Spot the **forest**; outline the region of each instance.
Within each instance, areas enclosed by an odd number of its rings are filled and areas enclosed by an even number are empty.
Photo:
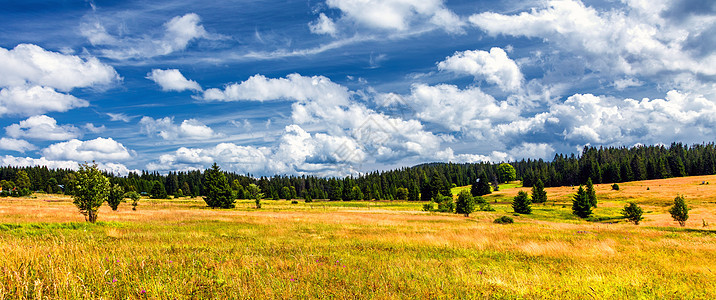
[[[470,185],[479,177],[490,179],[493,184],[516,179],[522,180],[524,186],[530,187],[539,179],[548,187],[578,185],[586,183],[590,177],[594,183],[614,183],[640,180],[715,174],[716,170],[716,147],[714,143],[695,144],[690,146],[679,143],[673,143],[669,146],[660,145],[627,147],[585,147],[580,155],[570,155],[558,154],[550,161],[528,159],[508,163],[515,168],[515,178],[507,178],[498,170],[500,163],[430,163],[386,171],[376,171],[358,176],[350,176],[342,178],[324,178],[313,176],[289,176],[255,177],[249,174],[224,173],[231,184],[237,198],[242,199],[250,198],[245,189],[251,183],[258,185],[267,199],[292,199],[301,198],[339,200],[428,200],[438,194],[449,195],[451,187]],[[166,175],[155,172],[130,173],[126,176],[105,173],[112,183],[120,185],[126,191],[134,191],[157,198],[205,195],[204,186],[204,172],[196,170],[185,172],[170,172]],[[67,169],[50,169],[41,166],[31,167],[1,166],[0,171],[0,181],[5,195],[14,190],[39,191],[72,194],[71,190],[64,189],[67,183],[74,179],[74,171]]]

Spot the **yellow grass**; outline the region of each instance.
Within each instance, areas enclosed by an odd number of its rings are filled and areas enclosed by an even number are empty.
[[[468,219],[459,215],[421,212],[422,203],[383,202],[291,204],[287,201],[264,201],[264,209],[254,210],[250,201],[240,201],[234,210],[209,210],[200,199],[176,201],[142,201],[136,212],[124,203],[116,213],[102,206],[97,225],[87,225],[67,196],[40,195],[35,199],[0,198],[0,299],[31,298],[96,298],[113,299],[236,298],[257,299],[336,298],[341,299],[452,298],[519,298],[610,299],[656,298],[711,299],[716,298],[716,238],[714,213],[716,209],[716,175],[619,184],[621,191],[611,191],[610,185],[596,185],[600,201],[597,216],[614,216],[628,200],[637,202],[647,211],[645,223],[637,227],[617,219],[606,222],[587,222],[569,216],[571,187],[548,188],[549,203],[533,206],[534,214],[515,216],[515,225],[498,225],[491,222],[499,216],[512,215],[508,200],[521,188],[505,189],[487,197],[497,211],[473,213]],[[693,209],[685,231],[670,219],[667,209],[677,192],[683,194]],[[713,226],[703,227],[701,218]],[[701,181],[714,183],[700,186]]]

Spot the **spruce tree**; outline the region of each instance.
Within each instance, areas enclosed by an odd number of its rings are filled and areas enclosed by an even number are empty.
[[[492,193],[489,181],[487,176],[484,171],[483,171],[479,177],[477,178],[475,182],[473,182],[471,188],[471,192],[472,196],[481,196],[486,195]]]
[[[573,200],[572,213],[577,216],[581,218],[585,218],[589,217],[592,213],[591,207],[587,193],[580,184],[577,194],[574,196]]]
[[[164,199],[168,198],[168,196],[164,186],[160,181],[155,181],[150,192],[151,198],[154,199]]]
[[[683,228],[689,217],[688,214],[689,209],[685,202],[684,196],[678,195],[674,200],[674,204],[669,211],[673,219],[678,222]]]
[[[517,196],[513,198],[512,206],[515,213],[526,214],[531,214],[531,201],[527,193],[523,191],[519,191]]]
[[[589,205],[593,208],[597,208],[597,199],[595,190],[591,178],[588,178],[586,185],[586,193],[589,201]]]
[[[643,211],[637,204],[632,202],[625,206],[621,212],[623,216],[631,222],[632,222],[636,225],[639,225],[639,222],[644,219],[642,218]]]
[[[475,202],[473,196],[467,191],[463,190],[458,194],[458,198],[455,204],[455,213],[462,214],[468,218],[470,213],[474,212],[475,208]]]
[[[547,195],[545,190],[544,189],[544,185],[541,179],[538,179],[534,186],[532,188],[532,202],[537,203],[543,203],[547,201]]]
[[[208,206],[212,208],[235,208],[234,204],[235,200],[229,183],[224,174],[216,163],[214,163],[211,168],[206,170],[204,176],[205,180],[204,184],[204,188],[206,195],[204,199]]]

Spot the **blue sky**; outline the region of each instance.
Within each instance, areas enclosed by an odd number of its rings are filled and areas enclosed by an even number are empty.
[[[76,169],[78,162],[95,161],[103,168],[123,175],[132,170],[168,171],[202,169],[217,161],[225,170],[256,175],[291,174],[338,176],[438,161],[451,162],[507,161],[531,158],[551,159],[555,153],[577,153],[583,146],[630,146],[641,144],[699,143],[713,141],[716,110],[716,3],[704,0],[656,1],[508,1],[360,0],[288,1],[3,1],[0,16],[0,150],[1,165],[41,165]]]

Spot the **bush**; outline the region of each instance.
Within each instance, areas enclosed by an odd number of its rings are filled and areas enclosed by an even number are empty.
[[[531,201],[527,193],[523,191],[519,191],[517,196],[513,199],[512,206],[515,213],[526,214],[531,214]]]
[[[291,204],[297,204],[300,203],[296,200],[293,200],[292,199]]]
[[[502,216],[494,220],[494,223],[499,224],[510,224],[514,223],[513,219],[510,217],[506,216]]]
[[[679,223],[683,227],[685,226],[685,222],[689,219],[688,213],[689,209],[685,202],[684,196],[678,195],[674,200],[674,205],[669,211],[673,219]]]
[[[612,190],[618,191],[620,188],[618,184],[616,183],[615,182],[612,186]]]
[[[622,215],[626,218],[631,222],[632,222],[636,225],[638,225],[641,220],[643,220],[643,219],[642,215],[643,211],[636,203],[630,203],[624,207],[622,211]]]
[[[491,206],[483,197],[477,196],[478,197],[474,197],[475,203],[477,206],[479,211],[495,211]]]
[[[304,197],[305,203],[309,203],[313,202],[313,201],[310,195],[307,195]]]
[[[433,211],[434,207],[433,209],[433,202],[428,202],[430,203],[425,203],[423,206],[423,211]]]

